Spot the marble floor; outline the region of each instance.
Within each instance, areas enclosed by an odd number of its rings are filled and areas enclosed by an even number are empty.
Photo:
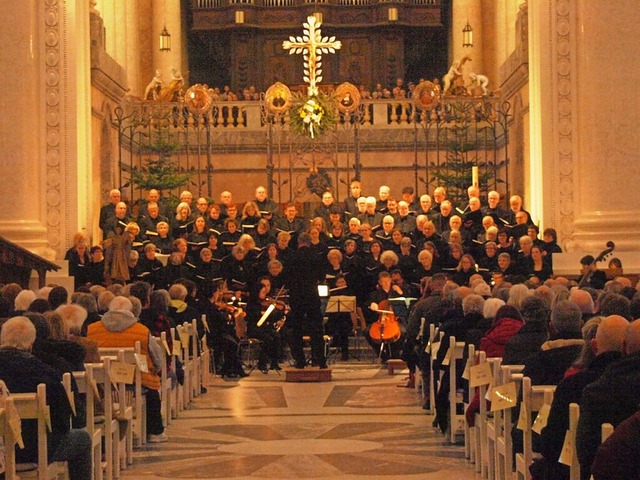
[[[285,376],[272,371],[266,375],[258,371],[239,381],[226,381],[216,377],[208,388],[208,393],[198,397],[190,409],[183,411],[167,430],[170,442],[162,444],[148,444],[134,453],[134,465],[122,473],[121,477],[145,480],[174,478],[179,479],[326,479],[386,479],[462,480],[475,479],[473,468],[464,460],[463,446],[451,446],[431,425],[433,419],[422,410],[420,396],[413,389],[397,388],[405,379],[403,372],[390,377],[386,370],[370,364],[333,364],[333,381],[326,383],[289,383],[284,381]]]

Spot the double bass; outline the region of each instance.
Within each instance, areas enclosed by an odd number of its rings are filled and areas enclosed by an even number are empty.
[[[587,284],[590,280],[595,270],[591,267],[607,258],[615,249],[615,245],[613,241],[608,241],[606,244],[606,248],[601,252],[599,254],[587,268],[584,274],[580,280],[577,288],[581,288]]]
[[[399,323],[392,309],[391,308],[388,300],[384,300],[378,304],[378,311],[379,317],[377,321],[372,324],[369,331],[369,335],[373,342],[378,343],[393,343],[399,340],[401,336],[401,332]]]

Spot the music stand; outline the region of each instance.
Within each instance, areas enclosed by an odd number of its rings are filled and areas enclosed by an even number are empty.
[[[409,297],[398,297],[394,298],[390,298],[389,301],[392,307],[395,316],[402,319],[406,322],[408,317],[411,305],[417,300],[417,298]]]
[[[327,307],[326,305],[325,313],[356,313],[356,296],[349,296],[339,295],[335,296],[328,297]]]
[[[332,313],[348,313],[352,314],[356,312],[356,297],[354,296],[338,295],[327,297],[327,304],[325,308],[325,314]],[[337,352],[337,347],[335,351]]]

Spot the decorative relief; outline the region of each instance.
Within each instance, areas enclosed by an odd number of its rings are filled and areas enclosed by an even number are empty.
[[[45,5],[44,25],[45,33],[45,76],[47,85],[46,96],[46,177],[46,206],[47,214],[46,218],[48,241],[51,247],[60,254],[64,245],[61,245],[62,235],[60,220],[63,216],[61,212],[61,191],[60,138],[62,134],[60,122],[60,80],[61,74],[60,55],[60,18],[62,5],[56,0],[46,0]]]
[[[558,194],[560,236],[564,245],[568,241],[573,240],[574,232],[574,193],[573,170],[573,127],[571,88],[572,90],[571,65],[571,5],[569,0],[557,0],[556,7],[555,57],[556,71],[556,77],[554,82],[557,86],[556,94],[558,134],[557,142],[559,153],[557,170],[559,178],[553,184],[559,185]]]

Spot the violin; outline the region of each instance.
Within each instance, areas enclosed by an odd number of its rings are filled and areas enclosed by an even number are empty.
[[[369,332],[370,338],[376,343],[393,343],[399,340],[401,336],[401,332],[399,323],[392,309],[391,308],[388,300],[384,300],[378,304],[378,311],[379,316],[378,320],[371,325]]]
[[[282,317],[273,324],[274,329],[278,332],[282,329],[286,321],[286,315],[289,311],[289,307],[283,300],[279,300],[285,287],[281,287],[275,298],[268,297],[260,300],[260,303],[263,315],[257,325],[259,328],[267,319],[272,311],[276,311],[280,313],[277,315]]]
[[[266,309],[267,308],[271,305],[273,304],[276,310],[280,311],[284,311],[288,309],[288,305],[282,300],[272,299],[274,298],[268,297],[260,301],[262,308]]]

